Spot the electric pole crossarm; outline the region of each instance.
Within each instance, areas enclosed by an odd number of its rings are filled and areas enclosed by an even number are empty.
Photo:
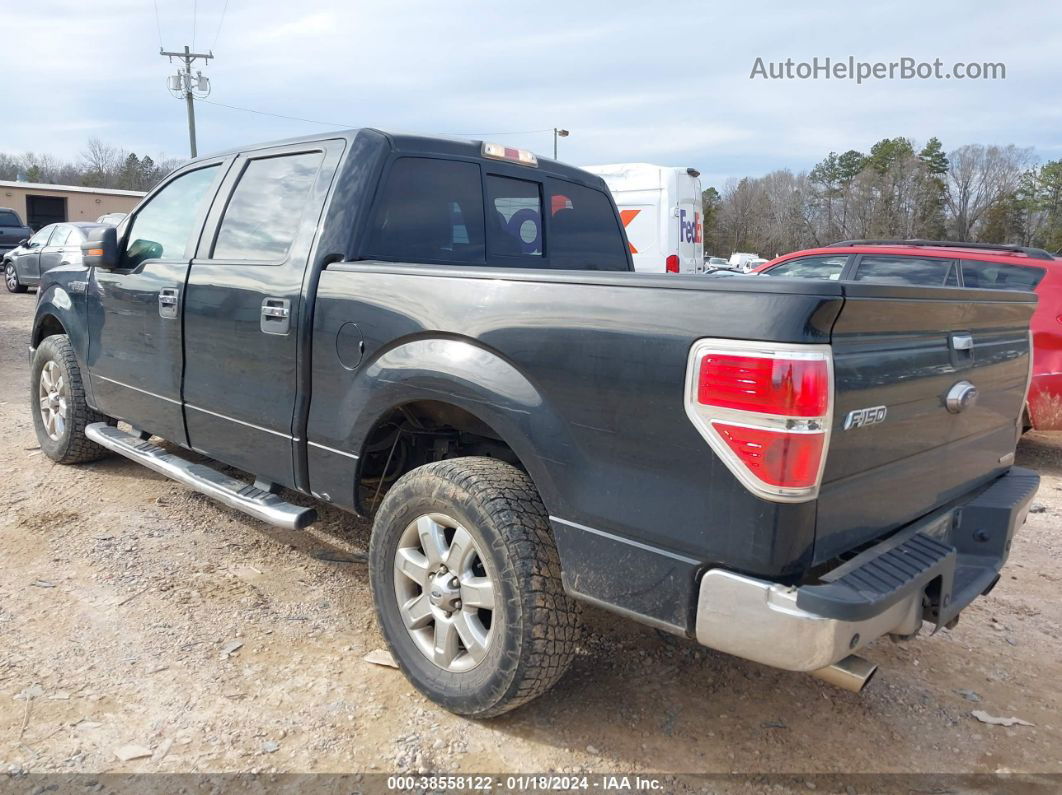
[[[186,47],[184,52],[175,52],[165,51],[160,49],[160,55],[172,58],[178,58],[182,60],[191,59],[186,61],[189,65],[197,59],[202,59],[206,61],[214,58],[212,52],[206,53],[193,53]]]

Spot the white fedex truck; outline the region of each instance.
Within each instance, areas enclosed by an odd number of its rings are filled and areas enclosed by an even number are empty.
[[[702,192],[698,171],[692,168],[670,167],[640,163],[580,166],[586,170],[603,178],[616,202],[626,232],[636,272],[698,273],[704,271],[703,246]]]

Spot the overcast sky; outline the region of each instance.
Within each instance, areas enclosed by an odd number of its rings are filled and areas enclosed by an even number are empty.
[[[1062,3],[1032,2],[710,2],[602,2],[543,0],[532,2],[386,2],[359,0],[230,0],[222,22],[225,0],[158,0],[158,26],[153,0],[10,0],[3,5],[4,41],[0,56],[5,113],[0,129],[0,152],[38,151],[75,159],[90,136],[142,153],[187,156],[185,106],[166,91],[165,79],[175,68],[158,55],[160,40],[169,51],[193,44],[218,56],[204,71],[214,83],[210,101],[349,126],[473,135],[551,155],[552,132],[526,132],[561,126],[572,131],[561,143],[561,159],[580,164],[639,161],[699,168],[706,185],[782,167],[806,170],[830,150],[866,149],[880,137],[904,135],[922,142],[936,134],[949,150],[964,143],[1010,143],[1034,147],[1042,159],[1062,158]],[[755,61],[809,60],[814,57],[889,62],[907,56],[923,61],[1005,63],[1006,80],[769,81],[749,78]],[[200,153],[324,130],[329,126],[265,116],[202,103],[196,105]]]

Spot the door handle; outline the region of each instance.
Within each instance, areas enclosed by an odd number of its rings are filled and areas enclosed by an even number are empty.
[[[175,319],[178,314],[179,290],[174,288],[163,288],[159,290],[158,300],[160,317],[168,319]]]
[[[260,330],[265,334],[286,335],[290,330],[290,300],[278,298],[264,298],[261,305]]]

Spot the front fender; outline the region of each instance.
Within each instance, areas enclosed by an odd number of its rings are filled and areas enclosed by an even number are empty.
[[[54,282],[40,286],[29,342],[31,355],[45,337],[58,333],[67,335],[84,376],[82,380],[89,405],[95,405],[91,391],[91,381],[85,371],[88,358],[88,331],[86,326],[84,300],[87,282],[74,280],[66,283]]]

